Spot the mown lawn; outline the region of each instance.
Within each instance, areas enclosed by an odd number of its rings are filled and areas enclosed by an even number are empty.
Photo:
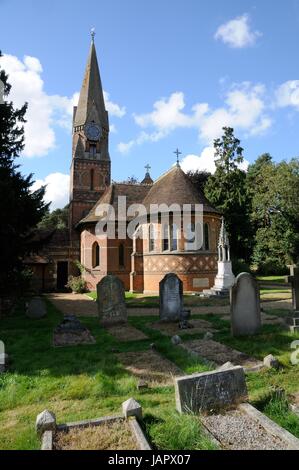
[[[122,402],[132,396],[143,405],[146,431],[154,446],[159,449],[209,449],[214,447],[203,435],[197,418],[193,416],[179,417],[175,411],[174,390],[172,386],[151,388],[139,392],[136,387],[138,381],[125,370],[110,350],[116,348],[120,351],[145,351],[154,342],[158,351],[179,366],[186,374],[205,371],[208,367],[199,360],[192,357],[180,348],[172,345],[169,338],[164,336],[158,331],[151,329],[149,324],[158,317],[129,317],[129,322],[146,333],[150,339],[120,343],[99,326],[98,318],[82,318],[81,320],[91,331],[97,342],[93,345],[62,348],[52,348],[53,329],[61,319],[61,314],[48,302],[48,316],[40,320],[28,320],[21,311],[14,317],[0,320],[0,339],[5,342],[6,350],[13,361],[8,372],[0,375],[0,449],[38,449],[40,445],[35,433],[34,427],[36,415],[45,408],[52,410],[56,415],[59,423],[97,417],[120,412]],[[215,315],[208,315],[200,318],[205,318],[221,331],[216,335],[216,339],[262,359],[266,354],[274,353],[286,367],[280,372],[268,371],[247,375],[247,381],[250,399],[270,416],[299,437],[299,420],[294,414],[287,412],[283,404],[272,398],[274,387],[283,387],[288,394],[299,390],[299,366],[290,365],[291,342],[296,339],[276,325],[264,327],[261,334],[253,338],[234,339],[230,337],[229,324]],[[188,340],[187,334],[182,334],[183,341]]]

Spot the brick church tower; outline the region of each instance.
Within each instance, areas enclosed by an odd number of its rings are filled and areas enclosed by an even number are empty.
[[[72,160],[70,172],[70,233],[71,243],[73,246],[73,241],[79,242],[79,234],[74,230],[77,224],[90,210],[110,184],[111,175],[109,149],[109,126],[108,113],[105,108],[104,98],[94,42],[94,33],[92,33],[92,40],[79,99],[78,106],[74,107],[73,118],[73,133]]]

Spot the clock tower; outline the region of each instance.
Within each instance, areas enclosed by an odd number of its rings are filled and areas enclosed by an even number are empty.
[[[110,184],[110,177],[111,171],[110,166],[109,145],[109,127],[108,112],[106,111],[94,40],[94,32],[92,32],[92,40],[79,99],[78,106],[74,107],[73,116],[73,131],[72,160],[70,172],[70,221],[71,239],[75,236],[74,229],[76,225],[89,211]]]

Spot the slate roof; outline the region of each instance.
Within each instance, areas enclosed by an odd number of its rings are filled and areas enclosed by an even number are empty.
[[[174,203],[178,204],[182,207],[185,204],[191,204],[194,211],[194,204],[203,204],[203,208],[204,212],[221,213],[212,206],[200,190],[193,184],[188,176],[184,172],[179,165],[176,165],[156,180],[144,200],[143,202],[148,212],[151,204],[166,204],[169,206]]]
[[[193,211],[195,204],[203,204],[203,211],[211,213],[220,214],[220,212],[212,206],[202,193],[196,188],[188,177],[179,166],[175,166],[159,178],[153,185],[147,184],[136,184],[114,183],[110,185],[102,196],[93,207],[86,217],[81,220],[78,225],[97,222],[100,218],[96,214],[96,209],[99,204],[107,204],[112,205],[115,211],[116,217],[118,213],[118,196],[126,196],[126,203],[127,207],[132,204],[144,204],[149,214],[150,204],[166,204],[169,206],[175,203],[180,205],[181,207],[185,204],[191,204]]]
[[[142,204],[145,197],[151,186],[144,184],[136,184],[116,183],[112,183],[107,189],[103,195],[93,207],[86,217],[81,220],[78,225],[95,222],[99,221],[99,217],[95,214],[97,206],[101,204],[108,204],[112,205],[115,211],[116,217],[118,213],[118,196],[126,196],[126,208],[132,204]]]

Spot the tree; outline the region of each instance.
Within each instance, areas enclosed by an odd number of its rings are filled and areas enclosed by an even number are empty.
[[[28,248],[28,238],[32,230],[42,218],[48,207],[43,201],[44,187],[32,192],[31,188],[33,183],[32,175],[24,176],[19,170],[19,165],[15,165],[15,160],[20,154],[24,147],[24,131],[25,115],[27,108],[27,103],[19,109],[14,109],[13,103],[6,100],[11,88],[4,70],[0,70],[0,78],[4,86],[4,104],[0,104],[0,211],[1,215],[0,234],[0,257],[1,261],[0,274],[0,293],[1,297],[10,295],[17,292],[21,285],[23,268],[22,259]]]
[[[197,170],[195,171],[188,171],[187,174],[193,184],[203,193],[204,193],[205,186],[208,180],[208,179],[211,175],[211,173],[204,171]]]
[[[253,260],[263,272],[279,273],[286,270],[286,265],[299,261],[299,159],[295,158],[288,163],[284,161],[276,164],[269,154],[263,154],[248,170],[248,189],[252,202],[251,221],[255,231],[254,243]]]
[[[57,209],[51,212],[47,212],[39,223],[38,225],[38,229],[45,230],[56,230],[54,229],[61,230],[66,229],[68,226],[69,209],[69,205],[67,205],[62,209]]]
[[[205,195],[214,206],[219,209],[224,216],[232,250],[233,256],[249,261],[252,248],[252,236],[249,217],[250,209],[250,200],[246,188],[246,172],[240,169],[240,165],[244,160],[243,153],[243,149],[240,145],[240,141],[234,136],[234,130],[229,127],[223,127],[224,133],[221,139],[214,140],[216,172],[210,176],[205,186]]]

